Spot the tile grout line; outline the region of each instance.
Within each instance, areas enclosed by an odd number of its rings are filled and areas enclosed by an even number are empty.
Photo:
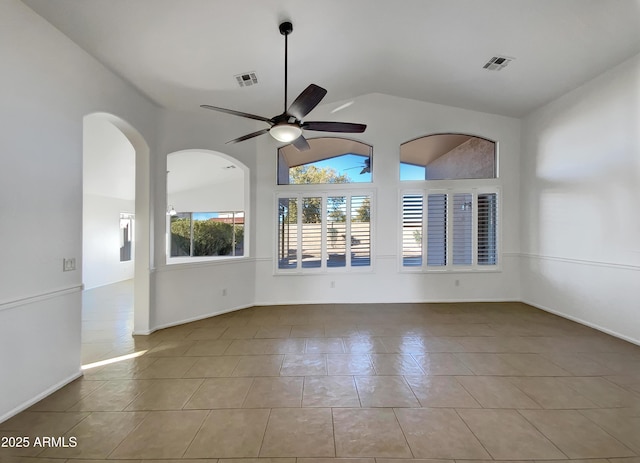
[[[200,425],[194,434],[189,443],[182,454],[181,457],[182,458],[187,454],[195,439],[203,427],[209,416],[212,414],[213,410],[208,410],[208,411],[201,421]],[[140,460],[144,462],[144,459]],[[184,409],[181,410],[184,411]]]
[[[494,460],[496,459],[486,447],[484,443],[481,440],[473,431],[469,425],[460,414],[457,408],[453,408],[453,410],[465,426],[478,442],[489,456]],[[482,405],[478,402],[481,406],[482,408]]]
[[[143,419],[141,419],[139,423],[125,436],[123,438],[108,454],[106,458],[107,459],[109,459],[112,454],[121,446],[124,441],[142,425],[142,423],[146,421],[150,414],[150,411],[144,411],[144,415]],[[137,411],[139,412],[143,412],[143,411]]]
[[[558,445],[532,422],[528,420],[526,416],[521,413],[519,409],[512,409],[528,423],[546,439],[559,451],[564,455],[565,455],[567,459],[571,459],[571,457],[565,452],[560,449]]]
[[[422,404],[418,397],[416,393],[411,386],[406,377],[408,375],[400,375],[405,385],[406,385],[413,395],[413,396],[420,407],[421,408],[425,408]]]
[[[242,403],[240,407],[241,409],[245,409],[245,405],[248,397],[254,385],[256,377],[252,377],[251,379],[251,383],[244,398]]]
[[[338,458],[337,451],[337,443],[336,438],[335,427],[334,408],[330,406],[331,413],[331,417],[332,431],[334,446],[334,458]]]
[[[640,456],[640,452],[638,452],[633,448],[628,445],[613,435],[606,429],[601,426],[595,421],[588,416],[581,412],[583,409],[577,409],[573,411],[575,411],[604,432],[606,434],[612,438],[632,452],[637,456]],[[624,458],[622,457],[609,457],[612,458]],[[586,410],[592,410],[591,408]],[[630,457],[625,457],[628,458]]]
[[[474,396],[464,385],[460,380],[459,382],[459,375],[453,375],[451,376],[457,385],[458,383],[462,389],[479,405],[480,409],[482,409],[489,408],[483,406],[479,399]],[[469,375],[464,375],[467,376]]]
[[[261,442],[260,446],[258,450],[258,455],[257,453],[256,458],[260,458],[260,454],[261,454],[265,439],[267,430],[269,426],[271,415],[273,408],[269,408],[269,413],[265,427],[261,441]]]
[[[397,424],[403,436],[405,442],[414,460],[416,457],[413,450],[410,445],[406,436],[405,431],[402,426],[397,415],[396,411],[396,407],[389,407],[391,410],[393,414]]]

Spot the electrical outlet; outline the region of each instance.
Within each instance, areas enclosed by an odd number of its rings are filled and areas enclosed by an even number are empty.
[[[457,288],[460,284],[460,282],[457,278],[455,281],[455,285]]]
[[[76,269],[76,259],[74,258],[63,258],[63,270],[64,272],[71,271],[75,271]]]
[[[330,288],[335,288],[335,281],[332,280],[330,283]]]
[[[223,288],[222,291],[222,296],[227,296],[227,288]]]

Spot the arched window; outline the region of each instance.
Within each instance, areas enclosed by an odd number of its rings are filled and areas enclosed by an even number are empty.
[[[167,223],[168,227],[167,260],[169,264],[213,259],[246,255],[246,215],[248,196],[248,168],[233,158],[224,154],[207,150],[187,150],[169,154],[167,158]]]
[[[276,241],[276,273],[328,272],[346,270],[370,270],[372,265],[372,236],[373,192],[352,184],[372,181],[372,147],[362,142],[340,138],[326,137],[308,140],[311,150],[300,152],[291,145],[278,149],[278,184],[283,186],[278,189],[276,207],[278,230]]]
[[[490,140],[472,135],[460,134],[436,134],[419,138],[402,144],[400,148],[400,180],[434,180],[457,179],[488,179],[497,177],[496,143]]]
[[[401,265],[404,270],[427,271],[495,270],[499,264],[499,216],[500,191],[497,178],[496,143],[485,138],[462,134],[441,134],[423,137],[403,144],[400,149],[401,181],[424,181],[420,187],[402,190],[401,199],[402,220],[401,229]]]
[[[364,143],[348,139],[331,137],[308,139],[310,150],[300,152],[292,145],[287,145],[278,149],[278,185],[301,184],[356,183],[366,183],[372,181],[372,147]]]

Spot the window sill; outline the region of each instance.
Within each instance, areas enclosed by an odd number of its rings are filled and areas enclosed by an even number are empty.
[[[502,272],[501,266],[498,265],[494,266],[487,266],[488,268],[481,267],[465,268],[448,268],[444,269],[430,268],[427,269],[419,267],[400,267],[400,273],[417,274],[457,274],[480,273],[498,273]]]
[[[235,261],[247,260],[250,259],[246,256],[205,256],[201,257],[179,257],[167,258],[166,263],[167,266],[191,265],[208,264],[222,264]]]
[[[374,266],[362,266],[360,267],[348,267],[315,268],[295,269],[276,269],[273,274],[275,276],[311,276],[339,274],[341,275],[352,274],[374,273]]]

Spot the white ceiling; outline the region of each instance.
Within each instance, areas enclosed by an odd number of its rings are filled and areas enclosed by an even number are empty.
[[[277,28],[282,20],[292,20],[295,29],[289,40],[289,102],[311,82],[329,90],[323,103],[337,102],[375,92],[511,116],[519,117],[640,52],[640,0],[319,0],[251,0],[241,2],[226,0],[22,0],[96,58],[137,87],[161,106],[183,110],[201,111],[199,104],[221,106],[271,117],[283,111],[283,38]],[[494,73],[481,68],[496,53],[516,58],[506,69]],[[256,86],[239,89],[233,75],[255,70],[261,82]]]

